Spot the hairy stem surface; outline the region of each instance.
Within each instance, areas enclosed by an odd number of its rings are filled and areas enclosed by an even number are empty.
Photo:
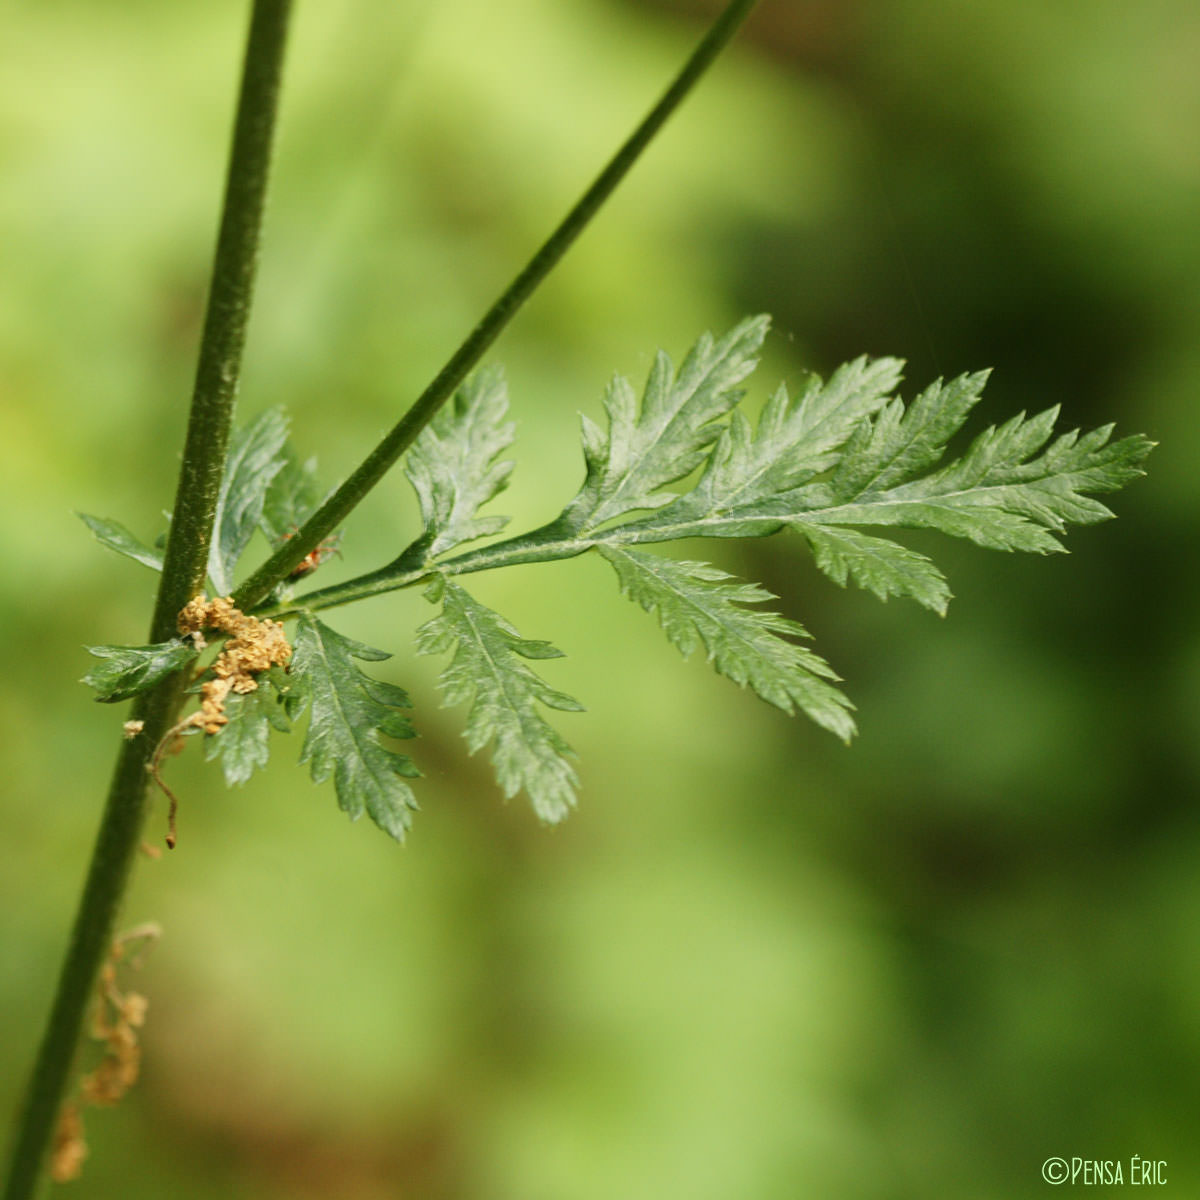
[[[211,285],[172,524],[149,636],[153,643],[174,636],[177,612],[203,585],[250,308],[291,0],[254,0]],[[137,701],[132,717],[145,722],[141,734],[122,744],[55,996],[16,1131],[3,1200],[24,1200],[34,1194],[70,1075],[75,1050],[100,968],[112,941],[115,922],[139,843],[147,806],[147,760],[174,720],[183,698],[186,676],[179,672]]]
[[[235,604],[246,612],[260,603],[321,541],[330,535],[397,461],[478,362],[530,296],[555,267],[749,15],[758,0],[730,0],[666,91],[543,245],[537,251],[400,420],[356,470],[322,507],[234,593]]]

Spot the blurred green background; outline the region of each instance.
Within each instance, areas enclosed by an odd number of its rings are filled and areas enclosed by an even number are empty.
[[[180,850],[140,865],[123,923],[158,920],[166,931],[136,984],[150,999],[143,1080],[118,1110],[91,1113],[82,1197],[411,1197],[415,1200],[884,1200],[1041,1195],[1045,1158],[1165,1159],[1174,1195],[1200,1195],[1200,826],[1200,629],[1195,618],[1200,448],[1200,9],[1193,0],[765,0],[749,29],[493,355],[507,367],[519,431],[516,478],[498,508],[523,528],[553,516],[581,476],[577,412],[595,413],[611,370],[642,377],[658,344],[680,355],[699,332],[765,309],[777,319],[754,395],[863,352],[906,356],[912,388],[939,374],[995,366],[982,420],[1061,403],[1070,424],[1117,423],[1160,440],[1149,477],[1115,499],[1120,521],[1070,535],[1071,557],[1022,559],[924,539],[957,593],[948,619],[833,587],[793,539],[688,548],[768,584],[846,679],[862,728],[852,749],[676,655],[649,617],[619,597],[607,567],[588,559],[473,579],[475,594],[570,656],[546,673],[590,708],[558,722],[581,756],[582,806],[562,828],[541,829],[522,801],[503,805],[484,759],[465,759],[460,712],[437,707],[434,662],[413,657],[411,631],[431,610],[417,593],[380,598],[337,614],[339,629],[396,652],[385,672],[415,695],[422,806],[406,848],[343,818],[279,739],[271,771],[230,792],[194,749],[170,767],[182,801]],[[3,775],[0,854],[0,1118],[14,1109],[42,1026],[123,717],[78,686],[87,644],[144,640],[154,577],[96,547],[72,508],[112,517],[151,538],[172,498],[247,4],[52,0],[0,12],[0,450]],[[661,88],[715,7],[706,0],[346,0],[299,5],[241,414],[286,403],[300,448],[339,478],[394,419]],[[414,535],[416,505],[397,471],[360,511],[325,583],[377,565]]]

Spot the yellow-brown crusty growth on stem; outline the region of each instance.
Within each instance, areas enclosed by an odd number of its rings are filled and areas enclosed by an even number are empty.
[[[214,736],[228,723],[225,707],[230,692],[245,694],[258,690],[257,676],[273,666],[286,666],[293,653],[280,622],[248,616],[235,607],[231,598],[215,598],[210,601],[202,594],[190,600],[177,617],[177,627],[181,635],[192,638],[198,650],[205,648],[204,630],[215,630],[227,638],[220,654],[208,670],[212,675],[201,684],[201,708],[178,722],[160,740],[147,765],[147,771],[169,799],[167,846],[172,849],[176,843],[175,819],[178,799],[161,777],[160,767],[164,754],[179,746],[182,736],[198,728]]]
[[[280,622],[248,616],[234,606],[231,598],[217,597],[210,601],[203,595],[197,595],[179,613],[178,628],[181,635],[192,636],[202,647],[204,630],[213,629],[229,637],[212,667],[213,677],[202,684],[202,708],[189,719],[189,724],[202,727],[207,734],[216,734],[227,722],[224,706],[230,691],[240,694],[252,692],[258,688],[257,675],[275,665],[284,666],[290,661],[292,650]]]

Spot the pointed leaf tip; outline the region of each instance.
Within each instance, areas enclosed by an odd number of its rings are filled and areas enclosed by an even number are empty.
[[[442,604],[441,612],[418,629],[418,651],[426,654],[451,652],[453,657],[438,679],[446,705],[469,704],[465,736],[472,754],[490,744],[496,779],[507,799],[524,789],[539,817],[548,822],[561,821],[575,804],[578,782],[569,745],[541,715],[538,704],[564,711],[579,711],[583,708],[573,698],[548,686],[524,661],[561,657],[560,653],[546,642],[522,639],[510,623],[474,599],[456,583],[442,579],[426,593],[431,602]]]
[[[378,661],[389,656],[342,635],[306,613],[299,619],[290,676],[297,697],[288,701],[294,716],[306,702],[311,713],[300,761],[308,764],[313,782],[322,783],[332,775],[339,806],[355,821],[366,811],[375,824],[397,840],[403,840],[417,802],[406,780],[419,774],[409,757],[381,743],[379,735],[404,739],[415,735],[410,721],[398,711],[401,696],[406,706],[408,698],[401,690],[367,677],[354,660]]]

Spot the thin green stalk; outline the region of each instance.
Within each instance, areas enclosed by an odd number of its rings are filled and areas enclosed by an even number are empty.
[[[575,533],[560,519],[527,533],[467,551],[454,557],[436,562],[422,560],[408,563],[405,556],[376,570],[260,610],[260,615],[278,618],[301,612],[315,612],[413,586],[436,575],[453,576],[540,562],[557,561],[578,556],[599,545],[622,545],[641,540],[619,527],[593,534]]]
[[[555,537],[553,525],[488,546],[483,546],[437,563],[418,563],[406,568],[396,563],[325,588],[313,591],[263,610],[260,615],[278,618],[302,611],[313,612],[341,606],[388,592],[411,587],[435,575],[451,576],[545,561],[557,561],[582,554],[602,542],[620,542],[620,530],[591,537],[575,536]]]
[[[217,246],[172,526],[150,632],[151,642],[174,635],[176,614],[203,585],[251,301],[291,0],[254,0]],[[172,726],[184,696],[185,676],[180,672],[138,700],[131,716],[145,723],[140,734],[122,744],[55,996],[18,1123],[2,1200],[26,1200],[35,1193],[71,1072],[75,1051],[100,967],[110,949],[117,915],[140,841],[147,807],[147,763],[156,745]]]
[[[234,602],[245,611],[259,604],[308,554],[330,535],[412,444],[417,436],[477,363],[530,296],[555,267],[748,16],[758,0],[730,0],[666,91],[543,245],[538,250],[391,431],[321,508],[235,592]]]

